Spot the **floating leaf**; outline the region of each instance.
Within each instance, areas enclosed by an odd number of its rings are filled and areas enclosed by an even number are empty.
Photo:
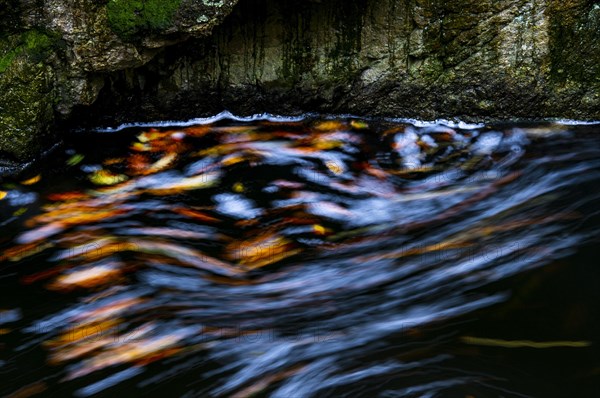
[[[92,307],[89,309],[78,314],[74,320],[78,322],[96,322],[107,319],[113,318],[127,311],[132,307],[143,303],[147,300],[137,297],[129,297],[125,298],[121,298],[107,302],[108,303],[98,307]]]
[[[233,186],[233,191],[239,193],[245,192],[244,191],[244,185],[240,182],[236,182]]]
[[[80,342],[83,340],[88,340],[91,338],[97,338],[99,334],[105,333],[109,330],[112,329],[120,323],[118,319],[107,319],[99,322],[95,321],[83,323],[74,328],[69,328],[56,338],[48,341],[45,345],[52,348],[57,348],[60,346],[64,346]],[[85,342],[87,345],[88,341]]]
[[[317,224],[316,223],[313,227],[314,232],[318,235],[325,235],[329,230],[322,226]]]
[[[131,149],[136,151],[143,152],[150,151],[152,148],[149,144],[140,142],[137,142],[132,144]]]
[[[201,252],[179,244],[156,241],[142,240],[131,240],[133,250],[140,252],[152,254],[158,254],[178,260],[183,265],[200,269],[208,270],[217,274],[232,276],[241,271],[227,263],[207,255]]]
[[[245,125],[241,125],[239,126],[230,126],[214,127],[211,129],[212,131],[222,133],[237,134],[241,133],[250,132],[257,129],[258,127],[259,126]]]
[[[151,130],[147,132],[143,132],[137,136],[138,141],[145,143],[155,140],[164,136],[166,134],[157,131],[155,130]]]
[[[225,166],[230,166],[244,161],[247,159],[243,156],[239,155],[234,155],[236,156],[229,156],[225,158],[222,160],[222,164]]]
[[[70,192],[64,192],[48,194],[47,198],[52,201],[62,202],[76,200],[81,200],[89,198],[89,195],[85,193],[81,192],[72,191]]]
[[[103,265],[103,264],[68,273],[68,274],[61,276],[55,281],[49,285],[49,288],[53,290],[63,290],[75,288],[89,288],[110,282],[112,282],[121,275],[121,270],[111,265]]]
[[[157,161],[149,166],[140,173],[144,175],[153,174],[163,170],[170,166],[174,163],[178,156],[176,153],[170,153],[160,158],[158,161]]]
[[[351,120],[350,125],[355,129],[367,129],[369,126],[366,122],[359,120]]]
[[[189,127],[185,129],[185,133],[190,136],[199,137],[200,137],[208,133],[211,129],[209,126],[192,126],[194,127]]]
[[[328,121],[325,121],[319,122],[314,125],[314,129],[324,131],[341,130],[345,129],[348,127],[343,122],[332,120]]]
[[[324,164],[326,164],[327,168],[333,172],[334,174],[338,175],[342,174],[344,170],[342,166],[341,167],[339,163],[332,161],[328,161]]]
[[[26,398],[34,396],[38,396],[43,392],[48,389],[48,385],[42,381],[38,381],[27,385],[23,387],[11,394],[5,396],[8,398]]]
[[[218,182],[221,173],[217,172],[210,172],[195,176],[167,182],[163,185],[155,188],[148,189],[149,192],[158,195],[167,195],[180,193],[182,191],[199,189],[211,187]]]
[[[112,165],[120,164],[124,162],[126,160],[123,158],[109,158],[104,161],[103,164],[107,166]]]
[[[21,184],[26,185],[31,185],[35,184],[41,180],[41,174],[39,174],[31,178],[21,182]]]
[[[23,207],[13,212],[13,216],[18,216],[16,217],[23,215],[27,210],[27,208]]]
[[[128,157],[128,167],[131,174],[137,175],[141,175],[146,171],[150,164],[149,156],[146,154],[135,153]]]
[[[137,228],[129,228],[122,231],[121,233],[127,235],[152,236],[161,236],[169,238],[192,239],[205,239],[218,238],[218,236],[208,234],[204,232],[195,231],[163,227],[141,227]]]
[[[85,156],[81,154],[76,154],[67,160],[66,164],[69,166],[74,166],[78,164],[83,160]]]
[[[292,242],[285,238],[277,235],[269,234],[245,241],[231,243],[228,247],[228,257],[237,260],[240,264],[252,269],[262,267],[279,261],[285,258],[298,254],[300,250],[293,247]]]
[[[221,221],[204,213],[199,211],[181,207],[177,207],[172,209],[173,212],[186,216],[199,221],[208,222],[212,222],[210,223]]]
[[[8,249],[0,256],[0,261],[7,259],[14,262],[19,261],[23,259],[31,256],[36,255],[42,252],[46,249],[55,246],[52,242],[47,241],[42,243],[35,241],[35,242],[18,245]]]
[[[115,174],[103,169],[95,172],[89,176],[89,180],[93,183],[97,185],[113,185],[124,181],[128,179],[127,175],[119,174]]]

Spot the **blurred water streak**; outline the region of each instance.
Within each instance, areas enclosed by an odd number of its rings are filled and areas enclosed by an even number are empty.
[[[2,299],[0,306],[0,393],[27,396],[47,393],[82,396],[120,393],[134,395],[319,397],[326,396],[556,396],[579,389],[581,396],[594,391],[599,363],[594,335],[599,331],[598,306],[591,293],[599,276],[591,267],[598,238],[598,185],[600,181],[600,130],[599,126],[550,123],[493,126],[380,120],[258,117],[246,119],[225,116],[156,128],[144,125],[73,136],[68,147],[40,173],[0,183],[0,248]],[[543,290],[558,280],[572,293],[581,288],[582,298]],[[567,367],[558,379],[552,372],[555,367]]]

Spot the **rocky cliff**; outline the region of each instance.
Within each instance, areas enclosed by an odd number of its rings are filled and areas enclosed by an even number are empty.
[[[225,108],[242,113],[270,112],[291,113],[310,111],[431,118],[456,116],[471,119],[544,118],[550,117],[600,119],[600,1],[596,0],[356,0],[218,0],[2,0],[0,11],[0,157],[24,161],[55,140],[57,123],[115,123],[126,120],[186,117],[217,112]]]

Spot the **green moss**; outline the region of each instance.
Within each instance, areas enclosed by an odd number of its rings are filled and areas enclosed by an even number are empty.
[[[9,49],[6,53],[1,55],[0,58],[0,73],[4,73],[12,63],[14,59],[18,54],[19,53],[18,49]]]
[[[23,36],[24,40],[24,49],[30,60],[35,63],[45,60],[53,49],[56,43],[56,40],[48,35],[34,30],[26,32]]]
[[[52,36],[38,31],[32,30],[0,39],[0,154],[19,160],[29,159],[37,153],[41,144],[41,138],[52,122],[53,118],[53,77],[52,68],[45,62],[55,49],[56,39]]]
[[[54,38],[44,33],[35,30],[31,30],[19,35],[15,35],[7,39],[0,41],[0,73],[4,73],[11,65],[16,58],[21,55],[26,56],[30,62],[37,63],[46,59],[53,49],[56,42]]]
[[[170,26],[174,15],[180,5],[181,0],[110,0],[107,6],[107,10],[109,23],[114,32],[124,39],[129,40],[133,39],[135,35],[140,34],[159,31]]]
[[[42,139],[53,120],[52,96],[52,74],[50,68],[42,63],[32,64],[22,57],[16,57],[10,68],[0,76],[0,129],[0,153],[18,160],[24,160],[29,159],[41,149]]]

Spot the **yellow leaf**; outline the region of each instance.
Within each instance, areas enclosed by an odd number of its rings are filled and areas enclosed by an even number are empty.
[[[350,123],[353,128],[358,129],[365,129],[369,127],[367,123],[363,121],[357,120],[352,120]]]
[[[165,135],[166,134],[156,131],[150,131],[148,132],[144,132],[138,135],[137,138],[140,142],[145,143],[156,139],[161,137]]]
[[[344,142],[337,140],[317,140],[313,145],[313,149],[325,150],[337,148],[342,146]]]
[[[148,167],[146,170],[141,173],[145,175],[155,173],[163,170],[169,166],[174,163],[177,158],[177,153],[169,153],[161,158],[157,161]]]
[[[41,174],[39,174],[31,178],[21,182],[21,184],[26,185],[32,185],[40,181],[41,177]]]
[[[334,174],[339,175],[343,173],[343,168],[337,163],[333,161],[328,161],[325,163],[329,170],[331,170]]]
[[[59,277],[48,287],[53,290],[64,290],[77,287],[82,288],[89,288],[113,281],[119,276],[121,275],[121,271],[117,268],[110,266],[99,265],[93,267],[76,271]]]
[[[222,163],[224,166],[228,166],[244,161],[245,159],[244,157],[235,155],[237,156],[232,156],[224,159],[223,158]]]
[[[90,175],[89,178],[91,182],[97,185],[113,185],[127,180],[128,176],[121,174],[114,174],[106,170],[99,170]]]
[[[125,161],[125,159],[123,158],[109,158],[104,161],[103,164],[109,166],[107,165],[112,165],[119,164]]]
[[[328,231],[323,226],[316,224],[313,227],[315,233],[319,235],[323,235]]]
[[[148,151],[152,148],[150,146],[144,143],[138,142],[137,142],[132,145],[131,149],[137,151]]]
[[[217,183],[221,173],[210,172],[187,178],[183,178],[178,181],[166,183],[165,185],[155,188],[149,189],[148,192],[159,195],[166,195],[175,194],[187,190],[192,190],[206,188],[210,187]]]
[[[45,343],[46,346],[54,347],[65,346],[69,344],[78,342],[92,338],[93,339],[97,339],[111,329],[112,329],[120,323],[120,319],[111,319],[106,321],[85,323],[83,325],[68,329],[56,338]]]
[[[23,207],[17,210],[12,214],[15,216],[19,216],[23,214],[27,211],[27,208]]]
[[[250,269],[254,269],[277,262],[281,260],[299,253],[300,249],[293,249],[292,242],[283,237],[271,234],[267,234],[253,239],[233,243],[228,246],[228,257],[239,262],[239,264]]]
[[[242,183],[238,182],[236,182],[233,186],[233,190],[238,193],[240,193],[244,191],[244,185]]]
[[[0,200],[4,199],[7,195],[8,193],[4,191],[0,191]]]
[[[342,122],[336,121],[323,121],[318,123],[313,127],[317,130],[326,131],[337,130],[341,130],[345,128],[346,127]]]

